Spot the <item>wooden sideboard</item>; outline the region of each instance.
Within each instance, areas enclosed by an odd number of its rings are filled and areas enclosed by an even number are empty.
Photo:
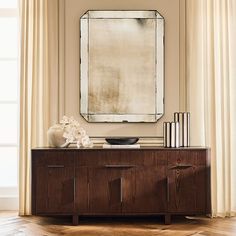
[[[73,224],[77,225],[79,220],[79,216],[85,216],[144,215],[165,215],[165,224],[169,224],[171,220],[171,215],[203,215],[210,214],[211,210],[210,195],[210,151],[206,148],[173,148],[148,147],[137,149],[105,149],[99,148],[85,149],[65,148],[67,149],[45,148],[40,148],[32,149],[32,215],[71,215],[73,218]]]

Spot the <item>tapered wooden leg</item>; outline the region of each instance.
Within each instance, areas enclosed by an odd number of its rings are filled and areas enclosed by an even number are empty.
[[[73,215],[72,218],[72,224],[75,226],[79,224],[79,216],[77,215]]]
[[[167,225],[171,224],[171,215],[169,214],[165,214],[165,224]]]

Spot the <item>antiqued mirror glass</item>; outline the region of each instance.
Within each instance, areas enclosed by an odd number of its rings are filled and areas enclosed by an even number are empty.
[[[80,83],[80,111],[82,116],[89,122],[156,122],[163,115],[164,105],[164,18],[157,11],[152,10],[148,11],[87,11],[80,19],[80,31],[81,36],[80,47],[81,54]]]

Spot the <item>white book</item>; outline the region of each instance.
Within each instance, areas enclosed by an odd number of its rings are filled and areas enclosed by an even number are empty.
[[[163,125],[163,146],[166,147],[167,147],[167,122],[164,122]]]
[[[175,147],[176,144],[175,143],[176,139],[175,141],[176,136],[175,132],[175,128],[176,124],[175,126],[176,123],[175,122],[171,122],[171,147]]]
[[[119,149],[126,148],[140,148],[140,144],[125,145],[113,145],[106,143],[104,143],[103,146],[103,148],[121,148]]]
[[[174,120],[175,122],[179,122],[179,146],[182,147],[183,145],[183,113],[181,112],[175,112],[174,115]]]
[[[179,126],[180,128],[179,123],[180,122],[175,122],[175,146],[176,148],[180,147],[179,141],[180,139],[179,132],[180,134],[179,130]]]
[[[187,134],[187,145],[189,148],[190,144],[190,114],[188,111],[187,116],[187,129],[188,127]]]
[[[183,114],[181,111],[179,114],[179,143],[180,147],[183,147]]]
[[[184,112],[183,115],[183,146],[186,147],[190,146],[190,113],[188,112]]]
[[[171,147],[171,123],[170,122],[166,122],[166,147]]]
[[[174,115],[174,122],[179,122],[179,112],[175,112]]]

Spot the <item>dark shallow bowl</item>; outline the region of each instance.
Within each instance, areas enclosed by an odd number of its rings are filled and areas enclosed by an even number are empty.
[[[105,138],[106,142],[107,142],[112,145],[131,145],[136,143],[139,139],[140,138],[134,137],[108,137],[110,138]]]

